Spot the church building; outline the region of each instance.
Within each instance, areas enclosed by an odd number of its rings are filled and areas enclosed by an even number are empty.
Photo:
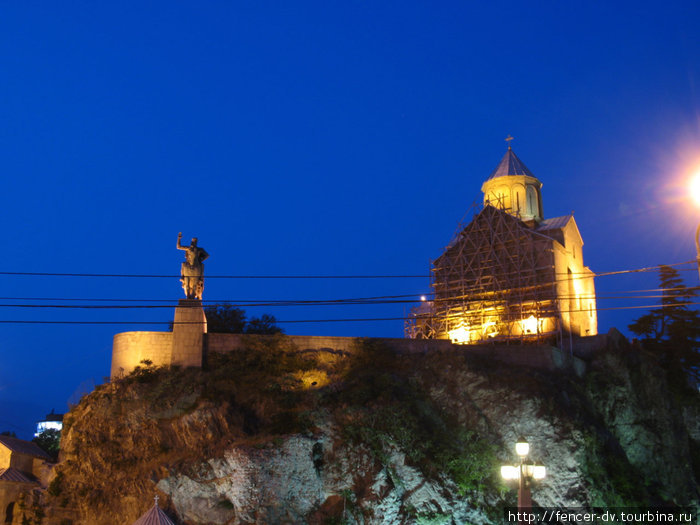
[[[482,186],[483,208],[456,236],[441,255],[432,263],[431,276],[434,298],[413,311],[407,322],[406,335],[413,338],[451,339],[453,343],[469,344],[490,341],[539,341],[566,336],[588,336],[597,334],[597,314],[593,274],[583,261],[583,241],[573,215],[544,219],[541,184],[509,146],[501,161]]]

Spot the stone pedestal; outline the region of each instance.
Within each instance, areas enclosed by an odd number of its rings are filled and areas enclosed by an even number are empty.
[[[205,334],[207,330],[206,319],[200,299],[181,299],[175,310],[173,329],[171,364],[186,367],[202,367]]]

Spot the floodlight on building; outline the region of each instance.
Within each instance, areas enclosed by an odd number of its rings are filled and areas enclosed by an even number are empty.
[[[496,321],[493,320],[482,323],[482,330],[486,337],[492,338],[497,336],[499,332],[498,333],[497,325]]]
[[[421,295],[420,300],[422,301],[426,301],[426,297],[425,295]]]
[[[448,332],[448,335],[452,343],[459,344],[465,344],[470,342],[471,338],[471,332],[468,327],[461,323],[458,327]]]
[[[522,333],[537,333],[538,319],[534,315],[530,315],[529,317],[521,321],[522,329]]]

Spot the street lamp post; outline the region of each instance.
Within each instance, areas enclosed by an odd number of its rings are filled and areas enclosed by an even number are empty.
[[[542,480],[546,475],[546,469],[543,465],[533,463],[527,460],[529,453],[529,444],[525,438],[520,437],[515,446],[516,452],[519,458],[519,463],[517,466],[513,465],[503,465],[501,468],[501,475],[504,480],[518,480],[518,512],[526,512],[530,510],[532,505],[531,496],[531,485],[533,480]],[[523,519],[519,519],[519,523],[524,523]]]

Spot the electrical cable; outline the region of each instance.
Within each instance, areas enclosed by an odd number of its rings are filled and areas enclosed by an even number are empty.
[[[45,320],[4,320],[0,319],[0,324],[52,324],[79,325],[83,324],[88,325],[117,325],[121,324],[132,325],[160,325],[183,324],[202,324],[197,322],[181,322],[175,323],[172,321],[67,321]],[[403,317],[358,318],[316,319],[280,320],[275,319],[275,324],[314,323],[353,322],[395,321],[398,320],[412,320],[416,318],[412,316],[401,316]],[[660,309],[668,306],[666,305],[655,304],[651,305],[640,305],[596,308],[592,310],[597,312],[604,311],[645,309]],[[567,313],[590,312],[587,309],[562,309],[561,312]],[[682,303],[674,303],[674,306],[700,306],[700,302],[684,302]],[[476,313],[472,316],[467,315],[466,318],[475,318],[481,314]],[[438,317],[438,315],[427,315],[426,318],[431,318]]]
[[[415,278],[428,278],[431,274],[407,275],[389,275],[371,274],[369,275],[207,275],[206,279],[392,279]],[[166,274],[117,274],[83,273],[41,272],[22,272],[0,271],[0,275],[19,276],[64,277],[95,277],[118,278],[162,278],[179,279],[180,275]],[[657,270],[663,266],[679,266],[698,262],[694,260],[682,262],[666,264],[635,269],[606,272],[592,273],[593,277],[631,273],[637,273]],[[589,276],[588,272],[567,273],[559,272],[557,274],[570,275],[582,275]]]
[[[422,275],[207,275],[206,279],[392,279],[415,278],[428,278],[429,274]],[[0,275],[19,276],[62,277],[96,277],[119,278],[160,278],[179,279],[181,275],[165,274],[113,274],[79,273],[41,272],[20,272],[0,271]]]
[[[204,302],[211,306],[224,303],[247,307],[314,306],[348,306],[400,304],[423,304],[422,300],[405,298],[414,298],[434,295],[434,293],[418,294],[403,294],[356,298],[310,300],[214,301]],[[170,300],[120,299],[23,298],[1,298],[28,301],[72,301],[162,303],[158,304],[77,305],[71,304],[0,304],[3,308],[44,308],[97,310],[116,309],[153,309],[172,308],[176,305]],[[460,288],[467,295],[453,296],[443,299],[432,298],[429,302],[436,303],[459,301],[461,299],[469,301],[490,301],[507,300],[516,296],[519,291],[522,299],[528,300],[528,294],[543,288],[552,288],[575,277],[567,272],[568,278],[516,288],[500,289],[489,291],[478,285]],[[544,300],[560,299],[597,300],[624,300],[655,299],[666,300],[687,298],[696,288],[681,288],[671,289],[632,290],[616,292],[620,294],[631,294],[647,291],[647,295],[606,295],[582,294],[573,296],[553,294],[553,298],[544,298]],[[171,324],[171,321],[77,321],[55,320],[0,320],[4,324]],[[307,323],[384,321],[415,319],[415,316],[406,317],[318,319],[277,320],[276,323]],[[100,277],[174,277],[170,276],[136,274],[74,274],[23,272],[0,272],[5,275],[79,276]],[[389,276],[213,276],[220,278],[382,278],[426,277],[405,275]],[[593,274],[585,274],[587,278],[598,276],[616,275],[654,271],[665,266],[679,266],[696,263],[696,260],[650,267]],[[664,305],[633,305],[602,307],[595,308],[596,311],[658,308]],[[695,306],[700,303],[688,302],[676,302],[678,306]],[[648,295],[648,292],[661,292],[661,295]],[[438,287],[445,284],[437,282],[432,285]],[[669,291],[677,291],[679,294],[670,294]],[[445,290],[441,291],[442,295],[450,290]],[[589,310],[571,310],[572,311],[593,311]],[[527,273],[535,273],[531,269]]]

